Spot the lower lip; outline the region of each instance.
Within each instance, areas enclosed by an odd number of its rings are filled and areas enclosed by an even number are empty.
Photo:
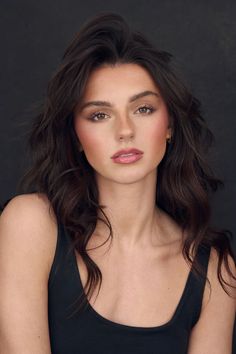
[[[119,156],[115,158],[113,158],[113,161],[116,163],[121,163],[126,164],[134,162],[142,158],[142,154],[133,154],[135,155],[125,156]]]

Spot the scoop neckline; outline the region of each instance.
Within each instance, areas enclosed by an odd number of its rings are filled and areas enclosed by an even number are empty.
[[[73,249],[73,266],[74,266],[79,285],[82,291],[83,296],[85,297],[85,301],[90,314],[94,316],[97,320],[107,325],[120,329],[135,331],[139,331],[148,332],[163,330],[173,325],[180,313],[186,301],[189,289],[190,289],[193,276],[192,268],[193,270],[193,265],[191,265],[185,284],[182,294],[180,298],[173,314],[170,320],[163,324],[162,325],[145,327],[128,325],[112,321],[102,315],[95,310],[90,303],[86,297],[81,278],[80,271],[77,260],[75,249]],[[194,259],[194,261],[198,254],[198,251]]]

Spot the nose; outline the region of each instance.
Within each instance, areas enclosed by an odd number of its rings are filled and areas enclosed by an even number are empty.
[[[134,126],[129,117],[127,115],[126,117],[122,117],[119,121],[116,131],[116,133],[119,141],[120,140],[128,140],[134,137]]]

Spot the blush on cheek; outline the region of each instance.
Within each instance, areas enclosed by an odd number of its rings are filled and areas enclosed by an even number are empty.
[[[152,128],[149,135],[151,139],[155,140],[158,142],[159,140],[160,143],[165,141],[166,139],[167,132],[168,126],[168,121],[165,119],[161,119],[159,120],[158,120],[156,125],[153,127]]]
[[[158,119],[156,123],[148,133],[148,140],[150,145],[151,153],[152,157],[153,155],[153,161],[155,161],[155,165],[159,165],[165,154],[166,150],[166,138],[168,126],[168,121],[165,119]]]
[[[91,130],[91,126],[89,129],[81,129],[85,127],[80,127],[76,126],[75,129],[76,133],[81,144],[88,161],[92,165],[99,159],[102,157],[102,150],[103,148],[106,144],[106,139],[102,139],[102,136],[99,134],[93,134]]]
[[[78,138],[78,139],[83,147],[83,148],[85,151],[87,144],[88,146],[92,143],[90,142],[91,136],[91,132],[89,132],[86,128],[85,130],[82,124],[82,123],[83,122],[75,121],[75,125],[74,126],[76,134]]]

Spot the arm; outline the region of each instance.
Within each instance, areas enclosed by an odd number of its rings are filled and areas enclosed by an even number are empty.
[[[47,287],[48,277],[54,254],[56,245],[56,226],[48,212],[48,204],[46,200],[36,194],[29,194],[15,197],[8,204],[3,211],[0,218],[0,329],[1,354],[51,354],[48,327],[47,298]]]
[[[216,250],[212,249],[211,251],[208,269],[208,277],[211,283],[212,289],[210,300],[203,306],[199,320],[193,328],[191,333],[188,351],[188,354],[232,354],[233,330],[235,317],[236,303],[235,299],[236,295],[236,290],[226,285],[225,286],[229,293],[235,297],[233,298],[226,294],[221,285],[217,277],[217,270],[218,256]],[[222,275],[224,279],[232,285],[236,286],[236,282],[231,279],[226,271],[224,263],[222,266]],[[228,255],[229,265],[235,276],[236,274],[234,260]],[[206,288],[205,286],[204,299],[206,298]]]

